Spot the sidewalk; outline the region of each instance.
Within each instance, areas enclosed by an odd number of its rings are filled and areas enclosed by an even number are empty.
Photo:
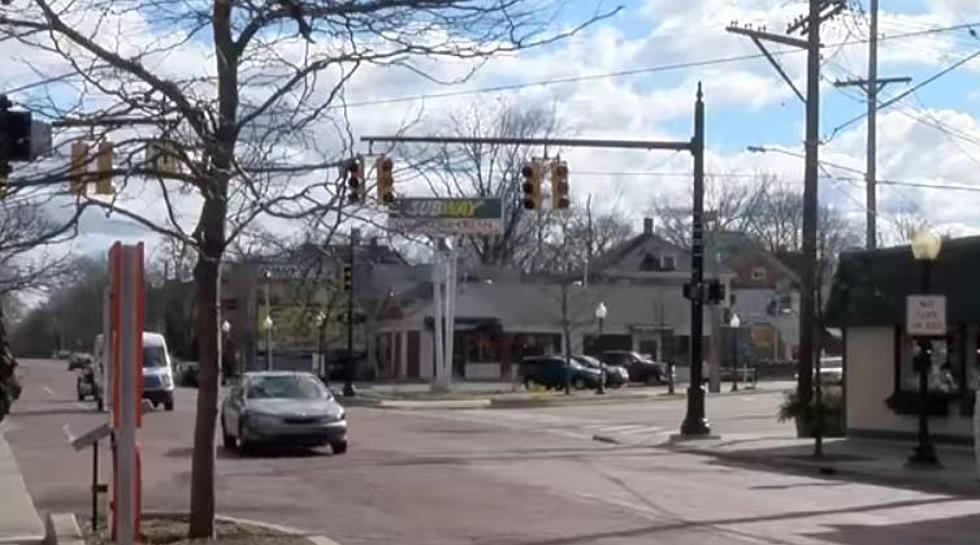
[[[565,395],[563,391],[546,391],[528,392],[521,385],[515,389],[510,383],[490,382],[455,382],[450,392],[436,393],[430,391],[430,385],[423,383],[406,383],[358,385],[358,397],[351,400],[340,399],[342,403],[353,406],[367,406],[391,408],[441,408],[448,409],[471,408],[512,408],[616,403],[681,399],[686,395],[687,383],[675,385],[675,394],[668,394],[668,386],[632,386],[620,388],[607,388],[605,396],[596,395],[593,390],[572,391],[570,395]],[[793,387],[791,383],[776,381],[772,382],[761,382],[754,388],[743,388],[735,394],[769,393]],[[719,393],[708,394],[712,396],[734,394],[726,387]]]
[[[815,473],[826,477],[890,485],[940,493],[973,496],[980,495],[980,485],[972,447],[942,444],[937,446],[937,453],[943,467],[939,469],[916,469],[906,467],[905,463],[914,446],[912,441],[883,440],[854,438],[839,438],[825,439],[823,459],[813,458],[814,439],[746,434],[727,434],[717,439],[672,441],[661,446],[677,451],[693,453],[714,457],[722,464],[761,466],[796,473]]]
[[[0,428],[0,545],[31,545],[43,543],[45,534],[44,526],[35,508],[13,454],[4,437],[2,425]]]

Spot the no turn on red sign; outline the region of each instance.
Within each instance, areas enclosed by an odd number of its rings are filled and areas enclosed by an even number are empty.
[[[906,331],[909,336],[930,337],[939,337],[947,335],[946,318],[946,297],[941,295],[908,295],[907,300],[907,312]]]

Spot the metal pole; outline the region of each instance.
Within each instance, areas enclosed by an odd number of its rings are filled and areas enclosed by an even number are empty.
[[[352,382],[353,368],[353,323],[354,319],[353,312],[354,305],[355,275],[355,254],[356,238],[359,231],[352,229],[350,233],[348,263],[351,273],[351,284],[348,292],[347,305],[347,350],[345,366],[345,381],[342,394],[346,397],[353,397],[355,393]]]
[[[878,84],[877,77],[878,9],[878,0],[870,0],[869,60],[867,90],[867,106],[868,112],[866,165],[866,206],[867,210],[866,221],[866,249],[876,249],[876,124]]]
[[[803,261],[800,324],[799,367],[798,397],[804,406],[809,406],[812,398],[813,382],[813,360],[815,349],[815,281],[818,199],[818,175],[820,83],[820,53],[819,32],[821,17],[820,0],[810,0],[809,5],[807,68],[806,137],[805,144],[806,149],[803,204],[802,239]]]
[[[266,324],[271,317],[271,312],[269,290],[270,275],[267,270],[265,278],[264,291],[266,314],[266,319],[263,323],[266,335],[266,369],[271,371],[273,368],[272,350],[271,339],[271,327],[266,327]]]
[[[598,387],[596,393],[598,395],[602,395],[606,394],[605,387],[606,374],[604,365],[600,360],[600,379]],[[603,332],[604,319],[599,317],[598,322],[598,338],[601,339]]]
[[[434,386],[436,390],[444,389],[448,384],[445,377],[444,355],[444,338],[443,314],[444,306],[442,300],[442,284],[445,276],[442,271],[443,263],[441,252],[438,248],[434,253],[433,274],[433,316],[434,338],[435,368],[435,377]]]
[[[918,388],[919,407],[918,422],[917,444],[912,455],[908,460],[909,465],[930,468],[941,467],[931,437],[929,427],[928,400],[928,376],[931,365],[931,341],[925,338],[920,338],[917,342],[919,350],[916,356],[919,375]],[[931,289],[931,260],[922,260],[922,292],[927,295]]]
[[[705,416],[704,404],[705,396],[702,382],[703,301],[704,289],[703,277],[704,259],[703,234],[704,162],[704,106],[701,85],[699,81],[696,98],[694,135],[691,144],[694,161],[692,232],[691,322],[690,351],[690,382],[687,393],[687,412],[681,427],[681,434],[688,437],[704,436],[710,434],[710,426]]]
[[[92,471],[91,507],[91,525],[93,536],[96,532],[98,515],[98,492],[99,470],[99,459],[98,452],[99,444],[97,440],[93,444]]]
[[[739,390],[738,383],[738,328],[731,325],[732,339],[732,371],[733,375],[732,382],[732,387],[731,391],[735,392]]]

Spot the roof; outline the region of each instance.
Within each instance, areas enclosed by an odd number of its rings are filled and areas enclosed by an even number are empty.
[[[591,265],[591,270],[598,273],[610,270],[619,270],[633,272],[641,271],[641,265],[645,257],[649,254],[669,253],[676,256],[676,271],[690,271],[690,261],[686,250],[652,233],[644,232],[609,250],[595,259]]]
[[[828,325],[843,327],[901,325],[905,319],[905,296],[921,292],[923,265],[914,260],[909,245],[879,250],[849,252],[842,254],[832,286],[825,314]],[[980,266],[980,236],[944,240],[940,255],[933,265],[931,277],[931,293],[945,295],[947,299],[947,320],[955,324],[980,323],[980,305],[976,305],[978,288],[976,276]]]
[[[781,284],[794,285],[799,284],[799,276],[794,269],[768,251],[746,233],[733,231],[722,231],[711,234],[710,245],[710,252],[718,254],[721,263],[726,267],[733,270],[737,275],[733,282],[736,288],[748,288],[771,287]],[[762,279],[753,278],[753,270],[763,266],[767,273]]]

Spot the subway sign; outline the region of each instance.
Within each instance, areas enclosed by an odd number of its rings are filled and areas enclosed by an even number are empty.
[[[494,235],[503,233],[503,208],[501,198],[401,198],[392,203],[389,209],[389,228],[406,233],[430,235]]]

